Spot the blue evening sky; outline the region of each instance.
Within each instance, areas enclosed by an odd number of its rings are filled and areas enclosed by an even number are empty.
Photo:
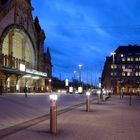
[[[82,73],[82,78],[85,82],[89,82],[98,83],[98,78],[101,74],[106,56],[110,55],[119,45],[140,44],[140,12],[139,8],[140,2],[139,0],[32,0],[32,4],[34,8],[33,15],[39,17],[40,23],[46,34],[45,47],[49,47],[51,51],[53,67],[53,75],[59,77],[61,72],[62,79],[68,78],[71,80],[74,70],[77,70],[76,76],[78,77],[78,64],[83,64]]]

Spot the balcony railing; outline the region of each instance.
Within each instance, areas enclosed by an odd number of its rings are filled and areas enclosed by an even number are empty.
[[[26,69],[32,69],[32,64],[24,60],[16,58],[11,55],[6,55],[2,54],[2,66],[13,69],[15,69],[19,70],[20,68],[20,64],[25,64]]]

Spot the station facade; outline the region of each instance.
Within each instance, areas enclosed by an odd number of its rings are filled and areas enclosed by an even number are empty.
[[[23,92],[24,87],[26,86],[29,92],[45,92],[50,90],[51,86],[52,69],[51,58],[49,48],[45,51],[44,45],[44,41],[46,37],[44,32],[39,23],[38,16],[34,20],[32,14],[33,8],[31,4],[30,0],[1,0],[0,3],[0,93],[4,93],[11,92],[9,93],[18,92]]]

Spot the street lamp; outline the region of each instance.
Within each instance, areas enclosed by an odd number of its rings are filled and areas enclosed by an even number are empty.
[[[98,98],[98,104],[100,104],[100,101],[101,91],[100,88],[97,92]]]
[[[51,93],[52,88],[51,90],[51,85],[52,79],[49,79],[49,90]]]
[[[68,93],[69,81],[67,78],[65,81],[66,91],[67,89],[67,95]]]
[[[50,102],[51,100],[50,107],[50,132],[53,134],[57,134],[57,104],[56,104],[58,97],[56,94],[51,94],[50,97]]]
[[[113,93],[114,91],[114,78],[115,74],[114,76],[115,63],[115,54],[117,53],[113,52],[111,54],[113,58],[113,63],[112,61],[113,65],[112,66],[113,72],[112,77],[113,75]]]
[[[111,54],[113,57],[113,70],[115,67],[114,68],[115,63],[115,54],[117,53],[113,52]]]
[[[76,72],[78,71],[73,71],[73,80],[75,80],[76,76]]]
[[[81,70],[83,65],[81,64],[78,65],[79,71],[79,81],[81,85]]]

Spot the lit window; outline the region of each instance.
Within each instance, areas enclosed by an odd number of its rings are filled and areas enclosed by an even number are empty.
[[[111,68],[112,70],[113,68],[116,69],[117,67],[118,66],[114,64],[114,66],[112,63]]]
[[[138,58],[135,58],[135,61],[138,61]]]
[[[122,69],[125,69],[125,65],[122,65]]]
[[[122,58],[122,61],[125,61],[125,58]]]
[[[127,76],[130,76],[132,74],[129,72],[127,72]]]
[[[140,73],[139,71],[139,75],[140,77]]]
[[[127,61],[130,61],[130,58],[128,56]]]
[[[111,72],[111,76],[113,76],[113,72]]]
[[[133,61],[133,58],[131,56],[131,61]]]
[[[122,72],[122,76],[125,76],[125,72]]]
[[[135,75],[138,76],[138,72],[136,72]]]
[[[123,54],[121,54],[121,57],[123,57]]]

